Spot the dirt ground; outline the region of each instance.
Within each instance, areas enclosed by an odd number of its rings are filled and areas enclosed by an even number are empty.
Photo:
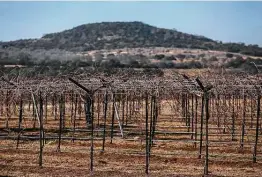
[[[79,141],[72,142],[68,141],[62,141],[61,152],[56,152],[57,141],[49,141],[44,145],[43,162],[43,166],[41,169],[38,165],[39,142],[26,141],[22,142],[20,147],[16,150],[16,141],[2,141],[0,143],[0,174],[3,176],[91,176],[90,170],[90,146],[89,142]],[[104,153],[101,152],[101,142],[95,142],[94,169],[93,176],[145,176],[145,145],[138,141],[125,141],[117,137],[112,144],[107,140]],[[202,176],[203,172],[204,160],[198,159],[198,148],[194,148],[193,144],[179,143],[156,143],[152,149],[152,154],[150,160],[150,176]],[[209,165],[210,176],[262,176],[262,166],[261,162],[253,164],[249,152],[250,160],[240,158],[247,155],[233,150],[225,153],[231,157],[211,157]],[[213,150],[213,152],[219,152],[223,154],[223,149],[219,148],[218,150]],[[231,158],[235,156],[235,160]]]
[[[38,163],[39,149],[39,141],[21,141],[18,149],[16,149],[16,140],[0,140],[0,176],[83,176],[123,176],[127,177],[142,176],[146,176],[145,171],[145,142],[131,136],[124,136],[128,139],[123,139],[119,136],[115,136],[111,145],[110,138],[108,135],[106,139],[105,151],[101,153],[102,140],[95,140],[94,169],[92,175],[90,172],[90,142],[77,140],[73,142],[70,140],[63,140],[61,146],[61,152],[57,152],[57,140],[47,140],[43,152],[43,167],[39,167]],[[150,161],[149,176],[155,177],[168,176],[202,176],[204,172],[204,158],[205,140],[203,143],[202,159],[198,159],[199,151],[199,143],[194,144],[187,132],[187,128],[183,127],[185,123],[182,123],[168,115],[160,115],[156,131],[183,132],[186,134],[156,134],[156,140],[173,140],[171,141],[156,141],[152,147]],[[257,163],[252,163],[253,144],[248,144],[248,139],[245,139],[244,147],[242,151],[239,150],[239,135],[236,136],[237,141],[223,144],[217,144],[210,142],[209,153],[209,176],[229,176],[258,177],[262,176],[261,139],[258,148],[258,156]],[[210,133],[210,141],[217,140],[221,141],[230,140],[231,136],[230,132],[226,132],[222,134],[213,130]],[[55,120],[50,117],[45,125],[46,130],[50,128],[58,129],[59,120]],[[32,127],[32,119],[28,118],[23,121],[23,127]],[[123,131],[130,131],[131,133],[138,132],[140,127],[129,130],[125,127]],[[17,119],[10,120],[10,126],[17,127]],[[3,128],[6,119],[0,119],[0,128]],[[84,118],[76,125],[81,126],[85,125]],[[87,137],[87,133],[82,133],[80,137]],[[255,140],[249,139],[250,143]],[[54,131],[52,135],[57,135]],[[235,133],[239,134],[237,129]],[[211,136],[213,132],[214,136]]]

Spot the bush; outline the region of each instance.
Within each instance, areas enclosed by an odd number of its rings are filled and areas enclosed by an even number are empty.
[[[203,68],[202,64],[200,62],[196,61],[191,61],[189,62],[188,63],[188,67],[189,69],[194,68],[199,68],[197,69]]]
[[[244,63],[239,67],[242,69],[246,72],[248,72],[250,74],[257,74],[257,70],[253,63],[246,62]]]
[[[262,51],[261,50],[259,51],[254,51],[254,56],[262,57]]]
[[[140,66],[138,62],[139,61],[133,60],[131,60],[129,64],[131,66],[129,67],[135,68],[139,68]]]
[[[0,65],[3,65],[1,66],[6,65],[14,65],[18,63],[18,61],[13,59],[1,59],[0,61]]]
[[[180,59],[185,59],[186,57],[187,56],[183,54],[179,54],[175,56]]]
[[[205,56],[205,54],[203,53],[201,54],[200,55],[199,53],[198,58],[204,58]]]
[[[213,56],[208,60],[213,61],[218,61],[217,57]]]
[[[234,55],[230,53],[226,53],[226,57],[228,58],[232,58]]]
[[[236,45],[231,44],[233,45],[229,46],[228,45],[227,51],[230,52],[237,53],[241,51],[240,46]]]
[[[175,56],[171,55],[172,56],[167,56],[166,55],[165,60],[176,60]]]
[[[116,56],[112,53],[109,53],[107,56],[107,58],[112,58]]]
[[[144,69],[143,68],[143,73],[148,76],[152,76],[157,75],[155,76],[161,77],[165,74],[164,73],[161,69],[157,69],[148,68]]]
[[[162,60],[165,56],[164,54],[157,54],[157,56],[156,54],[154,58],[158,60]]]
[[[242,57],[238,56],[237,58],[230,61],[224,66],[228,67],[239,68],[244,62],[245,64],[245,61]]]
[[[241,51],[240,53],[246,55],[254,55],[254,52],[250,50],[243,50],[245,51]]]

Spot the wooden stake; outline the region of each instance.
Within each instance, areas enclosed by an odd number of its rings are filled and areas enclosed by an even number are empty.
[[[254,163],[258,162],[256,161],[257,159],[256,154],[257,156],[257,151],[258,135],[259,127],[260,111],[260,101],[261,97],[260,92],[259,90],[257,101],[257,113],[256,128],[256,135],[254,148],[253,159],[253,163]]]
[[[209,148],[208,150],[209,145],[208,136],[208,128],[209,112],[209,106],[208,108],[209,104],[209,97],[207,91],[205,94],[205,99],[206,105],[205,103],[206,107],[206,145],[205,149],[206,153],[205,158],[205,162],[204,175],[208,175],[208,159],[209,161],[208,156],[209,156],[208,152]]]
[[[107,92],[105,92],[104,101],[104,120],[103,135],[103,140],[102,151],[104,151],[105,147],[105,138],[106,134],[105,136],[106,132],[106,124],[107,110],[108,100],[108,96]]]

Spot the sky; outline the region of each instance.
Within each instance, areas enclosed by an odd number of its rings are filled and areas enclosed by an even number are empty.
[[[212,39],[224,42],[243,42],[246,44],[257,44],[262,47],[262,2],[179,2],[177,1],[169,2],[107,2],[34,2],[0,2],[0,41],[6,41],[31,38],[39,38],[46,34],[54,32],[58,32],[84,24],[97,22],[114,21],[141,21],[148,24],[159,27],[173,29],[192,34],[202,35]]]

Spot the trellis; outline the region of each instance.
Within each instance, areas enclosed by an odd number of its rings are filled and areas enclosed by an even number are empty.
[[[20,139],[39,140],[39,166],[42,166],[42,158],[45,141],[49,139],[58,139],[57,151],[60,152],[61,140],[66,139],[74,141],[79,140],[90,141],[90,171],[93,171],[94,152],[93,141],[103,141],[102,151],[105,151],[105,141],[109,137],[112,144],[116,132],[120,132],[122,138],[128,141],[130,128],[128,126],[130,122],[142,126],[139,132],[146,144],[145,153],[145,174],[149,173],[150,156],[153,144],[166,139],[155,138],[157,134],[181,135],[190,135],[189,141],[193,142],[195,147],[199,146],[198,158],[205,157],[204,174],[208,175],[209,148],[210,144],[234,143],[237,129],[241,129],[239,146],[242,150],[245,144],[244,136],[250,131],[250,136],[255,137],[252,157],[254,164],[257,160],[257,150],[260,145],[259,136],[262,132],[260,120],[261,76],[241,75],[220,75],[212,73],[207,73],[196,78],[178,74],[169,77],[159,78],[129,78],[96,76],[92,77],[83,75],[75,76],[64,76],[49,78],[42,77],[28,78],[21,78],[17,81],[2,77],[0,84],[0,118],[6,122],[0,128],[1,132],[0,139],[9,139],[17,141],[17,149]],[[177,132],[166,132],[162,130],[157,131],[157,125],[161,120],[162,109],[161,105],[163,101],[169,102],[176,113],[175,119],[185,124],[187,131]],[[44,126],[49,120],[48,109],[51,105],[51,114],[55,121],[59,121],[59,133],[56,137],[50,127],[47,131]],[[33,120],[33,126],[29,128],[23,128],[22,123],[25,118],[24,111],[31,112],[30,116]],[[227,141],[213,140],[213,136],[221,136],[220,130],[225,137],[230,135],[231,139]],[[86,118],[81,128],[77,129],[76,124],[77,114],[79,119]],[[31,131],[32,128],[40,132],[36,135],[24,136],[24,132]],[[83,132],[89,133],[90,137],[78,137],[74,134]],[[102,138],[94,138],[94,132],[102,132]],[[62,136],[64,131],[72,131],[72,136]],[[66,118],[70,120],[72,127],[68,128],[66,124]],[[135,117],[138,110],[140,121]],[[11,123],[17,120],[18,126]],[[214,129],[219,133],[213,133]]]

